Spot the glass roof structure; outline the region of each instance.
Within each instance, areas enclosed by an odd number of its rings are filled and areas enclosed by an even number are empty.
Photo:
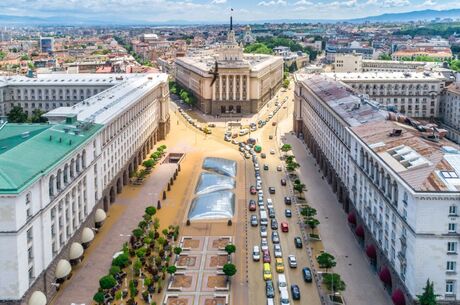
[[[230,177],[235,177],[236,175],[236,161],[220,158],[213,157],[209,157],[204,160],[202,168],[206,170]]]
[[[216,191],[226,190],[230,190],[234,188],[236,184],[235,179],[230,177],[215,173],[203,172],[201,174],[195,190],[196,195],[200,195]]]
[[[197,196],[192,202],[188,215],[188,219],[193,220],[211,220],[230,219],[233,217],[235,209],[235,196],[233,192],[229,191],[217,191]]]

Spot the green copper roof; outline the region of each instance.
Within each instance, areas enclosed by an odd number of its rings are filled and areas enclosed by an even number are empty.
[[[96,124],[89,126],[84,130],[80,130],[78,134],[74,134],[75,126],[60,124],[55,125],[39,124],[7,124],[0,129],[0,193],[18,193],[41,176],[47,174],[59,162],[82,144],[91,139],[102,126]]]

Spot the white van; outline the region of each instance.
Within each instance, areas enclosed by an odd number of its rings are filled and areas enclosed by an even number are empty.
[[[249,133],[249,130],[247,129],[242,129],[239,131],[239,135],[242,136],[243,136]]]
[[[272,298],[267,298],[267,303],[265,304],[270,305],[274,305],[274,299]]]
[[[286,288],[284,289],[282,289],[280,293],[280,305],[288,305],[290,304],[289,297],[288,289]]]
[[[260,225],[268,225],[268,219],[267,212],[264,210],[259,210],[260,212]]]

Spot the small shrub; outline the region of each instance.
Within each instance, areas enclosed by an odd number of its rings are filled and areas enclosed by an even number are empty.
[[[110,274],[114,276],[121,272],[121,268],[118,266],[112,266],[109,271]]]
[[[156,209],[156,208],[152,206],[148,206],[145,210],[145,213],[151,216],[154,216],[155,215],[157,210]]]
[[[129,261],[129,256],[125,253],[119,255],[114,259],[112,261],[112,266],[117,266],[120,268],[124,268],[129,265],[130,259]]]
[[[113,275],[107,275],[103,277],[99,280],[100,287],[103,289],[110,289],[114,287],[117,283]]]
[[[102,292],[97,292],[93,297],[93,299],[96,303],[101,304],[105,303],[104,302],[104,293]]]

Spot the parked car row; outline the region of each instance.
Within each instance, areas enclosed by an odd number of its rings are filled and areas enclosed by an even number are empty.
[[[199,124],[196,120],[192,119],[182,108],[178,107],[178,110],[187,121],[189,123],[193,126],[195,127],[206,134],[212,134],[212,130],[209,128],[214,127],[215,127],[215,124],[208,124],[207,126],[203,126]]]

